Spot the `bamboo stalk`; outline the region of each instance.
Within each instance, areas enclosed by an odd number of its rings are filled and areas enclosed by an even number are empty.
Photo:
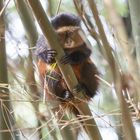
[[[33,17],[31,9],[30,9],[25,1],[26,0],[15,0],[15,4],[20,17],[22,22],[25,29],[29,44],[29,56],[27,60],[28,65],[28,69],[26,71],[26,78],[25,76],[27,85],[29,87],[33,100],[35,100],[36,101],[40,95],[39,94],[38,87],[37,89],[37,84],[35,80],[34,71],[33,66],[34,68],[32,61],[33,63],[32,54],[32,50],[31,52],[30,48],[34,47],[38,38],[38,34],[35,24],[34,20],[35,21],[34,17]],[[37,117],[39,110],[39,102],[32,103],[33,107],[34,106],[36,113],[36,117]],[[41,129],[39,129],[38,134],[39,132],[39,137],[41,140],[42,136],[42,132]],[[39,128],[41,127],[42,123],[41,125],[41,120],[38,119],[37,123]]]
[[[127,60],[128,69],[126,71],[132,75],[134,80],[135,87],[134,87],[136,91],[136,94],[135,95],[139,96],[138,94],[140,89],[139,86],[140,86],[139,81],[140,80],[138,74],[139,76],[139,70],[138,72],[137,68],[138,70],[137,63],[131,54],[130,45],[129,40],[128,42],[128,37],[125,30],[123,22],[121,18],[117,12],[113,2],[112,0],[104,0],[105,8],[106,6],[107,15],[109,16],[108,19],[108,20],[113,28],[116,30],[114,30],[115,32],[115,37],[119,43],[119,47],[122,49],[123,57],[122,57],[124,60],[125,61]],[[133,68],[132,66],[133,64]]]
[[[89,5],[91,9],[93,15],[95,19],[96,24],[98,28],[99,33],[104,47],[106,53],[106,57],[110,66],[112,72],[113,80],[115,85],[115,89],[120,103],[120,106],[122,114],[122,119],[123,127],[122,125],[123,130],[125,133],[125,138],[128,140],[136,140],[136,136],[132,122],[127,105],[127,104],[123,96],[121,89],[121,78],[118,67],[117,66],[113,56],[112,53],[110,44],[109,44],[103,28],[103,26],[99,17],[98,11],[94,0],[88,0]]]
[[[16,132],[12,133],[13,126],[11,125],[14,125],[14,119],[11,113],[12,109],[11,103],[10,102],[10,97],[8,87],[8,78],[7,61],[6,55],[5,40],[5,11],[3,10],[2,14],[0,16],[0,84],[4,84],[7,86],[3,87],[0,87],[0,129],[3,130],[8,130],[7,132],[1,133],[0,134],[0,138],[5,140],[9,140],[14,139],[18,140],[19,136],[18,135],[18,131],[14,131]],[[0,13],[4,6],[3,1],[3,0],[0,0]],[[6,100],[9,100],[8,102],[4,101]]]
[[[15,0],[15,4],[20,17],[21,17],[21,20],[25,29],[29,44],[29,56],[27,60],[28,62],[28,69],[26,71],[27,75],[26,73],[26,81],[32,94],[37,96],[39,96],[39,94],[36,83],[34,73],[33,65],[32,60],[33,62],[32,55],[32,50],[31,52],[30,48],[34,47],[38,38],[38,34],[35,24],[35,19],[33,17],[32,12],[28,6],[25,2],[25,0],[19,0],[21,1]],[[34,95],[33,98],[35,98]]]
[[[136,49],[136,55],[137,61],[139,68],[138,72],[139,70],[140,72],[140,27],[139,29],[140,25],[139,23],[140,15],[140,8],[139,10],[140,1],[138,0],[132,1],[134,0],[128,0],[130,12],[130,14],[132,25],[133,38],[134,38]]]

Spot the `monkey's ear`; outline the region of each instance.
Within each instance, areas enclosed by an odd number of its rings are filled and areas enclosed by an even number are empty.
[[[51,22],[54,28],[56,29],[66,26],[80,26],[81,19],[77,16],[73,14],[69,13],[61,13],[56,16],[52,18]]]

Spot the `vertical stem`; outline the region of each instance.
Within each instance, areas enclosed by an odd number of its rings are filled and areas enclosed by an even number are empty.
[[[19,0],[21,1],[15,0],[15,3],[19,14],[21,18],[21,20],[25,29],[29,44],[29,51],[28,64],[28,68],[26,72],[27,72],[26,79],[26,81],[29,87],[31,92],[33,92],[31,93],[37,96],[35,97],[39,96],[38,93],[38,91],[35,79],[33,65],[32,60],[33,62],[32,58],[32,54],[30,48],[34,47],[38,38],[38,34],[34,21],[35,23],[35,21],[32,15],[32,11],[30,10],[28,6],[25,2],[25,0]]]
[[[18,139],[18,135],[17,130],[14,134],[16,135],[13,135],[11,131],[12,130],[12,126],[14,121],[12,114],[10,114],[12,107],[11,109],[10,99],[8,87],[8,77],[7,65],[6,56],[5,39],[5,17],[4,12],[3,10],[2,15],[0,15],[0,84],[4,84],[7,85],[7,86],[3,87],[0,87],[0,128],[1,130],[5,130],[7,132],[0,133],[0,135],[1,139],[5,140]],[[0,0],[0,11],[1,11],[4,5],[3,2],[3,0]]]
[[[136,56],[139,68],[138,72],[139,70],[140,72],[140,20],[139,22],[140,16],[140,7],[139,9],[140,1],[138,0],[128,0],[130,12],[131,19],[132,25],[133,38],[134,38],[136,49]]]
[[[18,12],[22,22],[25,29],[29,44],[29,56],[27,60],[28,66],[28,68],[26,72],[26,78],[27,86],[29,87],[32,97],[34,100],[38,100],[39,95],[40,97],[39,92],[37,86],[37,84],[35,80],[33,65],[32,61],[33,63],[32,53],[30,49],[30,48],[34,47],[38,38],[38,34],[35,24],[35,20],[32,13],[31,9],[30,9],[25,1],[26,0],[15,0],[15,2],[17,9]],[[36,103],[32,103],[34,107],[36,112],[36,116],[39,114],[37,114],[39,110],[39,102],[34,102]],[[41,140],[42,136],[41,128],[38,133],[39,133],[39,136]],[[42,121],[38,120],[38,126],[36,127],[41,127],[41,122]]]
[[[125,134],[125,138],[128,140],[136,140],[136,136],[134,128],[132,122],[130,114],[128,109],[127,104],[123,96],[121,89],[121,79],[118,67],[117,66],[111,50],[111,47],[108,41],[104,31],[103,26],[99,17],[98,11],[94,0],[88,0],[89,5],[91,9],[93,15],[95,19],[102,42],[105,49],[106,55],[106,57],[110,66],[112,73],[114,83],[116,92],[120,103],[121,113],[122,111],[122,116],[123,130]]]

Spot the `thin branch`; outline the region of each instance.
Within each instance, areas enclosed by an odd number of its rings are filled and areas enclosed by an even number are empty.
[[[58,6],[56,12],[56,16],[59,12],[60,8],[62,1],[63,0],[59,0]]]
[[[109,43],[105,34],[105,32],[103,28],[103,26],[99,17],[98,11],[95,2],[95,0],[88,0],[89,5],[91,9],[91,11],[95,19],[102,42],[106,53],[106,57],[110,66],[112,73],[113,79],[115,86],[116,93],[119,100],[122,114],[123,131],[125,132],[125,138],[128,140],[136,140],[136,136],[134,128],[132,122],[130,114],[128,109],[127,104],[122,93],[121,84],[121,78],[119,70],[112,53],[110,44]],[[127,116],[127,120],[126,118]]]

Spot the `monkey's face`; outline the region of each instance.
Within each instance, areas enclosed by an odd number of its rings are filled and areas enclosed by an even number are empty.
[[[56,31],[59,37],[61,44],[65,45],[64,46],[64,48],[74,48],[79,46],[83,44],[84,42],[79,33],[80,29],[81,31],[80,27],[76,26],[69,26],[65,27],[62,27],[60,28]]]

